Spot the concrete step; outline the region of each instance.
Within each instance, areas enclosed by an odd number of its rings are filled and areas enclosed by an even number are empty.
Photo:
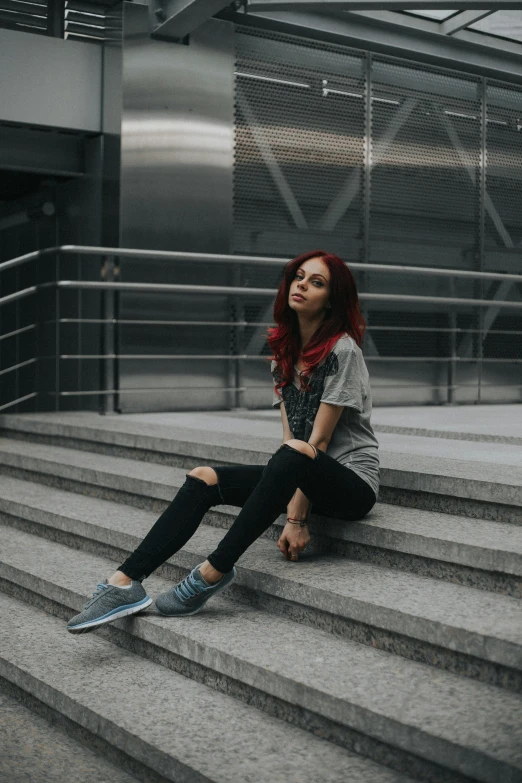
[[[59,728],[42,716],[42,703],[36,701],[4,681],[0,686],[0,734],[2,738],[2,749],[0,753],[0,779],[6,783],[77,783],[101,783],[105,781],[113,783],[136,783],[138,779],[121,768],[122,761],[121,757],[110,762],[66,732],[70,724]],[[40,708],[40,715],[32,710]],[[11,694],[16,691],[16,698]]]
[[[344,744],[353,743],[353,732],[366,738],[360,743],[370,756],[387,755],[394,767],[429,781],[459,780],[463,775],[474,780],[509,783],[522,778],[522,697],[350,641],[240,604],[227,597],[228,591],[214,599],[199,615],[189,618],[164,618],[151,608],[142,615],[124,619],[97,632],[122,645],[217,688],[233,693],[239,699],[279,714],[291,723],[300,719],[303,727],[315,726],[323,736]],[[81,609],[97,581],[115,567],[110,560],[79,551],[12,529],[2,553],[3,590],[67,619]],[[163,578],[151,577],[145,584],[150,595],[154,596],[171,586]],[[27,632],[25,614],[9,613],[14,627]],[[76,643],[77,660],[82,660],[83,640],[81,636]],[[67,633],[63,624],[54,631],[62,637]],[[23,660],[35,660],[30,653]]]
[[[317,628],[328,629],[332,633],[512,690],[522,690],[522,603],[517,599],[332,555],[303,553],[300,562],[286,562],[273,541],[261,537],[238,560],[238,579],[228,590],[238,599]],[[96,498],[87,497],[44,486],[5,478],[2,490],[1,519],[7,525],[96,554],[107,556],[119,564],[134,550],[157,518],[154,514]],[[189,542],[156,572],[174,580],[181,578],[192,567],[206,558],[217,545],[223,534],[222,530],[202,523]],[[5,540],[12,534],[6,529]]]
[[[365,562],[373,563],[522,598],[522,527],[431,511],[400,507],[378,502],[366,517],[358,522],[337,521],[312,513],[310,529],[319,548]],[[61,447],[0,439],[0,470],[9,475],[156,511],[162,511],[185,481],[186,469],[73,450]],[[238,507],[223,505],[211,509],[206,518],[214,525],[226,528],[232,524],[238,513]],[[286,519],[283,513],[267,534],[270,538],[278,538]],[[17,490],[10,494],[8,490],[2,492],[3,497],[11,500],[21,496]]]
[[[110,643],[97,633],[76,638],[65,632],[64,621],[6,595],[0,595],[0,609],[3,619],[0,629],[0,676],[97,740],[121,752],[151,773],[148,780],[190,783],[272,783],[279,781],[342,783],[405,783],[411,779],[348,751],[156,663]]]
[[[97,452],[172,465],[189,469],[201,464],[247,464],[265,464],[281,442],[281,437],[249,437],[246,446],[244,435],[160,425],[116,416],[100,417],[95,413],[80,413],[0,415],[0,429],[7,435]],[[388,503],[522,525],[522,468],[516,465],[504,463],[502,454],[495,463],[391,451],[380,448],[381,474],[380,501]],[[492,449],[514,448],[504,444],[491,444]]]

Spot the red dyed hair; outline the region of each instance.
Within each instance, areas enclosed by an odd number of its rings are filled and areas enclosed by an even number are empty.
[[[310,387],[307,380],[313,371],[328,355],[339,338],[346,332],[355,340],[356,344],[360,347],[366,328],[366,322],[361,313],[356,283],[354,277],[346,264],[337,255],[321,250],[314,250],[303,254],[289,261],[283,271],[283,276],[275,299],[273,314],[276,327],[267,328],[267,342],[274,355],[269,358],[276,361],[282,380],[279,389],[293,382],[294,366],[300,354],[301,339],[297,314],[288,304],[290,286],[300,266],[308,259],[318,257],[326,264],[330,272],[330,299],[331,309],[309,341],[302,355],[302,362],[307,366],[301,378],[302,384],[310,392]],[[276,393],[281,396],[277,388]]]

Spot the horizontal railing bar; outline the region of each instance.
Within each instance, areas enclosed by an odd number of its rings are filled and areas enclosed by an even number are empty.
[[[220,325],[225,326],[272,326],[273,322],[235,321],[172,321],[152,320],[130,319],[83,319],[61,318],[59,323],[86,323],[105,324],[132,325],[156,325],[160,326],[167,325],[209,326],[216,326]]]
[[[176,360],[188,360],[192,359],[199,360],[236,360],[240,359],[251,360],[256,360],[267,359],[270,357],[264,356],[230,355],[219,354],[213,355],[189,355],[151,354],[103,354],[79,355],[61,354],[58,358],[67,360],[72,359],[112,359],[129,360],[133,359],[146,360],[150,359],[155,360],[169,359]]]
[[[61,318],[58,323],[87,324],[144,325],[177,325],[200,326],[273,326],[273,322],[239,321],[171,321],[128,319],[83,319]],[[484,330],[469,328],[453,327],[427,327],[405,326],[383,326],[367,325],[366,332],[381,330],[386,331],[422,331],[436,333],[475,333],[480,334]],[[502,330],[488,329],[488,336],[492,334],[507,334],[511,335],[522,334],[522,330]],[[56,321],[42,321],[47,324],[54,323]]]
[[[37,392],[33,392],[10,402],[0,406],[0,411],[29,399],[36,397],[38,394]]]
[[[0,370],[0,376],[4,375],[28,365],[37,362],[36,358],[32,358],[32,359],[22,362],[5,369]]]
[[[35,328],[35,324],[31,324],[31,325],[18,329],[0,336],[0,341],[17,335],[31,330]]]
[[[522,359],[505,358],[463,357],[456,356],[438,357],[398,357],[365,355],[365,361],[411,361],[442,362],[448,362],[453,361],[457,363],[468,362],[490,363],[497,362],[503,362],[513,364],[518,363],[522,363]]]
[[[76,245],[63,245],[32,252],[0,264],[0,272],[47,254],[60,253],[64,255],[115,256],[121,258],[140,258],[154,260],[181,260],[205,263],[224,263],[274,265],[285,265],[289,259],[283,258],[258,256],[224,255],[171,251],[149,250]],[[522,282],[522,275],[509,273],[481,272],[470,270],[452,269],[355,262],[349,262],[348,266],[353,270],[379,271],[406,274],[414,274],[477,279],[502,280],[517,282]]]
[[[221,295],[264,296],[274,297],[277,293],[275,289],[222,286],[189,285],[185,284],[137,283],[130,283],[66,280],[55,283],[60,288],[82,290],[111,290],[125,292],[160,293],[175,292]],[[374,301],[452,305],[489,306],[512,309],[522,309],[522,302],[514,302],[448,297],[367,293],[359,293],[359,299],[367,301]]]
[[[136,258],[154,260],[192,261],[202,263],[243,263],[274,265],[286,264],[289,259],[278,257],[252,256],[202,253],[175,251],[154,250],[127,248],[114,248],[72,245],[65,245],[60,248],[61,252],[67,255],[72,254],[82,254],[100,256],[112,255],[121,258]]]
[[[438,333],[472,333],[481,334],[485,330],[471,328],[451,327],[417,327],[395,326],[377,326],[369,325],[366,330],[366,332],[379,330],[388,331],[420,331]],[[508,335],[522,334],[522,330],[501,330],[489,329],[487,333],[488,335],[495,334],[510,334]]]
[[[160,251],[120,248],[93,247],[85,246],[66,245],[59,248],[64,254],[83,253],[93,255],[112,255],[122,258],[138,258],[173,260],[190,260],[203,263],[212,262],[269,265],[279,265],[286,264],[290,259],[275,257],[232,255],[223,255],[185,252],[179,251]],[[349,262],[349,267],[354,269],[380,271],[390,271],[394,273],[431,274],[438,276],[457,276],[481,279],[494,279],[522,281],[522,275],[508,273],[478,272],[471,270],[445,269],[429,267],[418,267],[357,262]]]
[[[152,387],[83,391],[66,391],[56,392],[52,391],[46,392],[47,395],[68,397],[77,396],[97,396],[102,395],[162,392],[172,393],[197,390],[202,391],[218,391],[247,392],[257,389],[269,389],[273,388],[269,386],[227,387],[213,387],[185,386],[176,388],[162,387]],[[375,385],[374,389],[409,389],[413,388],[426,389],[443,389],[476,388],[478,384],[433,384],[428,385],[422,384],[381,384]],[[482,388],[522,388],[522,384],[504,384],[482,383]],[[27,396],[37,396],[33,394]],[[379,427],[378,423],[375,428]]]
[[[372,389],[394,388],[399,389],[408,389],[412,388],[427,389],[449,389],[467,388],[476,389],[478,385],[477,383],[453,384],[431,384],[427,385],[423,384],[379,384],[381,383],[372,385]],[[481,382],[481,387],[506,388],[522,388],[522,383],[518,384],[503,384],[485,383]],[[376,424],[375,427],[380,426]]]
[[[4,262],[0,263],[0,272],[22,265],[32,260],[38,259],[44,255],[49,253],[57,249],[55,248],[52,249],[48,248],[47,249],[34,251],[31,252]]]
[[[264,356],[232,355],[194,355],[144,354],[110,354],[76,355],[62,354],[58,357],[63,360],[92,360],[96,359],[115,360],[180,360],[245,360],[255,361],[266,360],[270,357]],[[461,362],[496,362],[519,363],[522,359],[504,358],[475,358],[453,356],[439,357],[414,356],[410,357],[398,356],[379,356],[365,355],[365,361],[389,361],[446,362],[450,361]]]
[[[33,286],[0,298],[0,306],[7,303],[19,300],[33,294],[37,292],[39,286]]]
[[[53,396],[77,396],[100,395],[105,395],[129,393],[147,393],[152,391],[165,392],[171,393],[181,391],[187,391],[197,389],[204,391],[247,391],[247,387],[211,387],[189,386],[180,387],[178,386],[174,389],[167,387],[150,387],[126,389],[110,389],[86,391],[72,391],[46,392]]]

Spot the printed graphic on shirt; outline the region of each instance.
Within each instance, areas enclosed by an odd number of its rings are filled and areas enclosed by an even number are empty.
[[[293,384],[286,385],[281,391],[289,424],[293,437],[300,440],[308,441],[312,432],[314,422],[324,389],[325,381],[328,376],[336,375],[339,369],[338,357],[334,352],[330,352],[323,364],[316,368],[308,380],[312,391],[308,392],[299,389]],[[276,366],[272,372],[275,387],[282,383],[282,377]]]

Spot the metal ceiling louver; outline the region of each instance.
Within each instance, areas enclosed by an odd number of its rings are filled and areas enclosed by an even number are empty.
[[[0,0],[0,27],[16,30],[30,32],[40,34],[47,34],[48,20],[48,11],[47,0]]]
[[[63,0],[63,38],[71,40],[79,40],[96,43],[102,43],[109,40],[116,40],[121,36],[118,16],[111,11],[110,3],[91,2],[81,2],[81,0]],[[0,27],[45,35],[60,35],[60,11],[58,11],[58,32],[52,28],[56,25],[56,6],[52,6],[53,0],[0,0]]]

